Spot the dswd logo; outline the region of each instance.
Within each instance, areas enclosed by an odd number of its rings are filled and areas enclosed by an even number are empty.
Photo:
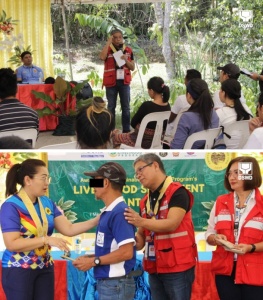
[[[251,162],[239,162],[238,165],[238,179],[241,180],[252,180],[253,170],[253,166]]]
[[[242,10],[240,11],[239,12],[239,16],[240,20],[239,27],[243,28],[244,29],[249,29],[253,27],[253,11],[251,10]]]

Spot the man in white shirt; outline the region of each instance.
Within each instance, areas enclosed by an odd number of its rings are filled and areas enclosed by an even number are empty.
[[[186,94],[181,94],[183,95],[179,95],[175,101],[171,109],[171,112],[166,131],[166,135],[168,136],[172,135],[175,129],[175,121],[177,116],[180,112],[185,111],[190,107],[190,105],[187,101],[186,96]],[[186,72],[185,80],[184,81],[185,85],[192,79],[196,78],[200,78],[201,80],[201,74],[198,70],[192,69],[188,69]]]
[[[238,80],[238,79],[240,75],[240,69],[236,64],[230,63],[222,67],[217,67],[218,70],[221,70],[219,80],[220,84],[221,83],[226,80],[231,78],[234,79]],[[216,109],[220,108],[224,106],[224,103],[222,103],[219,97],[219,90],[218,90],[214,93],[213,97],[214,105],[214,109]],[[246,101],[242,92],[241,90],[241,95],[240,99],[241,103],[246,103]]]

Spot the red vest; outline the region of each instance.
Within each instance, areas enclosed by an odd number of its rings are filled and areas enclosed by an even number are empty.
[[[263,272],[261,272],[263,265],[263,252],[256,252],[252,253],[247,253],[243,255],[237,255],[236,273],[235,278],[235,283],[240,284],[259,285],[263,286]],[[258,189],[256,189],[255,194],[256,204],[249,213],[241,228],[238,244],[253,244],[263,242],[263,198]],[[215,217],[217,218],[217,222],[215,228],[218,234],[222,234],[226,235],[227,239],[233,243],[235,242],[234,239],[234,192],[217,197],[216,204]],[[213,252],[212,263],[212,271],[216,274],[227,275],[231,275],[234,259],[234,254],[225,250],[222,246],[217,246],[216,250]]]
[[[181,223],[176,230],[170,232],[154,233],[154,245],[156,261],[149,260],[144,256],[143,263],[144,269],[149,273],[164,273],[181,272],[189,269],[194,266],[195,266],[197,257],[197,248],[195,243],[193,221],[192,223],[191,210],[185,214],[185,215]],[[180,183],[173,182],[168,187],[163,197],[160,201],[160,205],[158,215],[158,219],[166,219],[169,211],[168,207],[171,197],[178,188],[183,187]],[[147,218],[146,213],[146,202],[148,198],[146,194],[140,202],[140,210],[143,218]],[[148,229],[144,229],[145,240],[150,239],[151,233]],[[190,209],[193,205],[193,194],[186,190],[190,198]]]
[[[107,57],[104,64],[104,65],[103,86],[108,87],[112,87],[116,85],[116,63],[114,58],[112,49],[109,46]],[[124,84],[129,85],[131,81],[131,73],[129,69],[128,69],[126,65],[125,64],[122,68],[124,71]],[[132,49],[126,46],[125,51],[124,49],[124,54],[128,54],[128,61],[132,61],[131,60]]]

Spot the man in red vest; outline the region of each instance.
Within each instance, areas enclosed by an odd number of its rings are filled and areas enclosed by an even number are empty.
[[[140,215],[130,208],[126,209],[125,215],[128,222],[138,227],[136,238],[136,247],[139,251],[145,246],[143,262],[144,269],[149,273],[149,278],[152,300],[174,299],[172,300],[190,300],[192,284],[194,280],[194,273],[197,257],[197,249],[194,236],[194,230],[191,213],[192,206],[194,201],[192,193],[178,182],[173,182],[172,177],[166,175],[163,164],[159,156],[153,153],[147,153],[138,157],[134,162],[135,176],[148,191],[140,202]]]
[[[118,29],[114,29],[111,34],[106,44],[100,54],[100,59],[104,61],[104,69],[103,84],[106,88],[106,95],[108,102],[108,108],[112,113],[114,117],[118,94],[119,94],[122,113],[122,128],[124,133],[130,131],[130,93],[131,71],[133,71],[135,67],[132,49],[124,44],[123,36],[122,32]]]

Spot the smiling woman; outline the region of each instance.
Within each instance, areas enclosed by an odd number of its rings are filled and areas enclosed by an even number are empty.
[[[0,217],[4,243],[6,247],[2,260],[2,283],[6,296],[7,300],[16,299],[26,300],[32,298],[40,300],[49,299],[54,299],[54,261],[50,254],[52,245],[63,251],[69,251],[68,243],[66,239],[51,236],[55,227],[58,232],[68,236],[73,236],[85,232],[97,224],[98,218],[75,224],[71,224],[51,199],[45,196],[51,179],[48,172],[45,162],[39,159],[27,159],[20,163],[14,164],[9,170],[6,177],[6,196],[10,196],[3,204],[1,208]],[[17,183],[22,187],[17,191]],[[16,281],[16,285],[12,284]]]
[[[220,299],[251,299],[255,300],[260,298],[263,292],[263,276],[259,276],[255,271],[258,263],[263,261],[263,244],[262,240],[263,228],[262,224],[263,216],[262,212],[263,202],[263,198],[259,190],[262,180],[259,164],[254,157],[244,156],[232,159],[227,167],[224,181],[225,187],[230,193],[218,197],[210,214],[206,235],[206,239],[209,244],[217,246],[212,259],[212,271],[215,275],[216,285]],[[230,250],[226,245],[227,241],[234,245]]]

